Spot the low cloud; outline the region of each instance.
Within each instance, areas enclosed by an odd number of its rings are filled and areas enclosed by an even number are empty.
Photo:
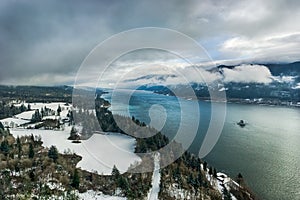
[[[275,76],[273,77],[274,81],[276,81],[280,83],[293,83],[297,77],[298,76]]]
[[[272,82],[273,81],[273,77],[270,71],[266,66],[260,65],[239,65],[241,66],[237,66],[233,69],[223,68],[224,82],[233,82],[252,83],[262,83],[267,84]]]
[[[216,68],[206,68],[202,66],[182,65],[181,67],[175,66],[168,62],[152,65],[146,62],[137,66],[127,66],[121,65],[122,67],[114,69],[113,73],[110,71],[106,72],[103,79],[98,86],[103,87],[132,88],[136,88],[142,85],[178,85],[182,84],[184,85],[192,83],[207,84],[223,82],[226,83],[232,82],[239,83],[250,83],[269,84],[273,82],[282,83],[289,83],[293,85],[296,85],[295,81],[298,76],[273,76],[268,67],[261,65],[244,64],[236,66],[232,68],[222,68],[221,71],[215,70]]]

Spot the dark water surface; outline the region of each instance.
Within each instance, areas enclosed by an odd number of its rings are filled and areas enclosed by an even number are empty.
[[[300,199],[300,108],[293,108],[255,105],[232,104],[228,103],[226,117],[224,127],[221,135],[214,149],[204,158],[208,163],[217,168],[218,171],[222,171],[234,177],[241,171],[251,189],[262,199],[271,200],[289,200]],[[193,113],[196,108],[200,107],[200,113],[199,128],[196,136],[194,139],[186,135],[184,139],[189,140],[193,139],[193,142],[189,150],[197,155],[208,127],[210,120],[210,103],[205,101],[181,100],[182,104],[182,110],[176,97],[162,95],[140,91],[133,93],[130,100],[129,105],[124,101],[124,96],[130,91],[125,90],[118,91],[114,97],[111,109],[113,113],[118,114],[133,116],[147,123],[150,123],[150,117],[154,119],[161,119],[166,113],[167,119],[165,125],[161,131],[171,138],[175,135],[179,127],[183,115],[183,120],[181,125],[187,130],[196,119]],[[247,124],[243,129],[235,123],[241,119],[246,120]],[[102,96],[111,102],[111,93]],[[152,114],[149,116],[149,109],[152,108]]]

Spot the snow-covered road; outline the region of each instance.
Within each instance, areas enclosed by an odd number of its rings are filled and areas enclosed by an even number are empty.
[[[152,187],[149,191],[147,200],[156,200],[158,199],[158,195],[160,190],[160,182],[161,178],[160,169],[160,154],[158,153],[156,153],[154,157],[154,169],[152,179]]]

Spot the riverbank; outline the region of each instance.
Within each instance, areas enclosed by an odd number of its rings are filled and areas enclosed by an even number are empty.
[[[181,96],[179,97],[188,100],[200,100],[210,102],[224,102],[229,103],[244,104],[261,105],[276,106],[291,107],[300,108],[300,101],[292,101],[276,99],[272,99],[254,98],[249,98],[245,99],[237,98],[227,98],[223,100],[211,100],[210,97],[199,97],[195,98],[195,96],[193,97],[189,97]],[[168,93],[163,93],[155,91],[153,91],[153,93],[158,94],[169,96],[175,96],[175,95]]]

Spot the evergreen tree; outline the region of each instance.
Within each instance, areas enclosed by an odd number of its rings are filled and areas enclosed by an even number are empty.
[[[194,179],[194,183],[193,186],[196,192],[197,195],[198,189],[201,185],[201,183],[200,183],[198,178],[197,177]]]
[[[28,104],[27,109],[27,111],[31,111],[31,106],[32,105]]]
[[[199,184],[199,186],[201,186],[203,181],[202,182],[203,176],[201,172],[198,173],[197,181]]]
[[[121,176],[118,178],[117,185],[117,186],[124,190],[126,193],[129,189],[129,185],[128,181],[125,177]]]
[[[62,110],[59,104],[57,110],[57,114],[59,117]]]
[[[48,116],[49,114],[49,110],[45,105],[44,107],[44,116]]]
[[[70,137],[67,139],[74,140],[77,138],[77,131],[75,127],[73,126],[70,132]]]
[[[36,181],[35,180],[35,176],[36,178],[34,170],[31,170],[29,173],[29,177],[32,182]]]
[[[41,117],[43,118],[45,116],[45,112],[43,108],[41,108]]]
[[[29,146],[29,150],[28,154],[29,158],[33,159],[31,158],[33,158],[35,153],[34,154],[34,149],[32,143],[30,143]]]
[[[42,119],[42,117],[39,111],[40,110],[36,110],[34,114],[32,116],[31,122],[35,123],[36,122],[40,122]]]
[[[4,131],[4,127],[1,121],[0,123],[0,129]]]
[[[49,150],[48,153],[48,157],[52,159],[53,159],[54,162],[56,162],[58,158],[58,151],[56,147],[52,145]]]
[[[74,124],[74,118],[73,111],[70,111],[70,123],[73,124]]]
[[[210,175],[214,174],[213,173],[212,167],[210,165],[209,169],[209,173],[208,171],[209,175]]]
[[[120,173],[116,166],[114,164],[112,171],[112,175],[115,179],[116,180],[119,178],[120,174]]]
[[[68,117],[70,121],[70,125],[73,125],[74,123],[74,119],[73,112],[69,110],[67,116]]]
[[[80,182],[80,177],[77,169],[75,167],[74,171],[71,183],[71,186],[77,189],[79,188]]]
[[[22,147],[21,142],[19,136],[17,137],[17,141],[18,155],[19,160],[21,157]]]
[[[224,200],[232,200],[230,192],[229,192],[225,186],[223,188],[223,194]]]
[[[203,164],[203,168],[205,172],[207,169],[207,163],[206,160]]]
[[[217,178],[217,172],[215,168],[213,170],[213,177],[216,178]]]
[[[6,139],[2,141],[0,147],[1,152],[6,156],[7,156],[10,150],[9,144],[7,140]]]
[[[193,186],[194,182],[194,178],[192,174],[189,174],[187,181],[187,183]]]
[[[6,135],[5,130],[5,129],[2,123],[0,121],[0,136]]]
[[[237,183],[240,184],[244,183],[243,182],[243,177],[241,173],[238,173],[237,179]]]
[[[241,173],[239,173],[238,176],[238,178],[242,179],[243,177]]]
[[[22,112],[25,112],[27,109],[23,103],[20,107],[20,111]]]

